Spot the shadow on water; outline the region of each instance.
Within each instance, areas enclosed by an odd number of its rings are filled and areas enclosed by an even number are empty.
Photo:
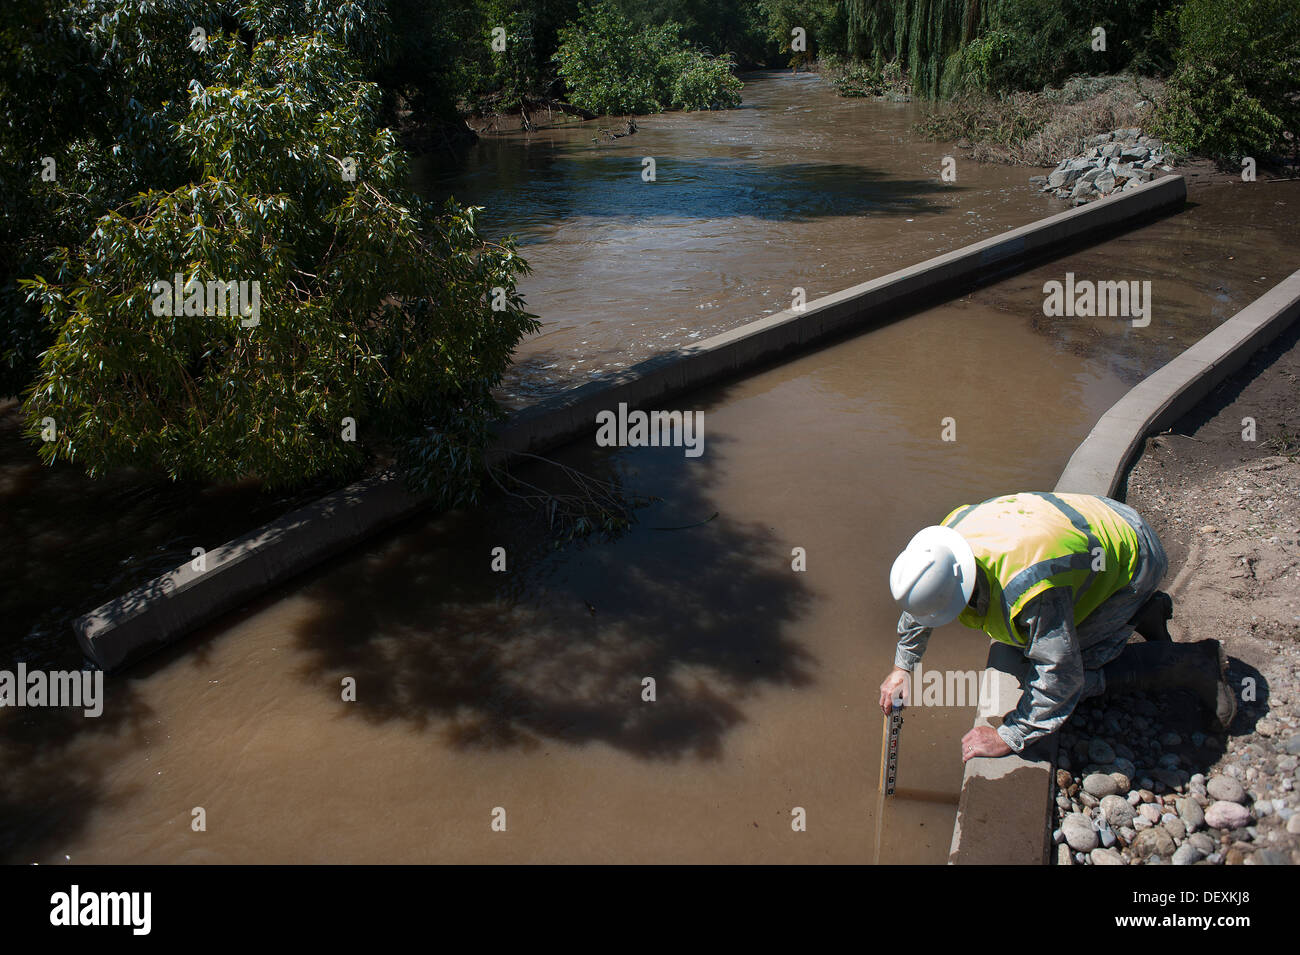
[[[555,148],[497,150],[481,176],[474,167],[455,176],[417,177],[420,192],[440,198],[454,192],[457,200],[491,209],[491,221],[518,233],[522,244],[540,240],[558,223],[581,218],[609,218],[635,223],[656,218],[707,220],[743,217],[782,222],[805,222],[827,217],[894,216],[944,213],[950,205],[935,203],[930,197],[941,193],[950,195],[961,187],[932,178],[897,178],[872,167],[840,163],[790,163],[760,164],[738,158],[644,154],[655,158],[655,182],[643,182],[643,152],[630,146],[614,152]]]
[[[251,481],[238,485],[206,485],[195,482],[173,482],[156,474],[122,469],[92,479],[77,465],[64,462],[51,466],[42,464],[33,445],[22,434],[23,419],[16,402],[0,400],[0,589],[0,668],[12,669],[19,660],[36,669],[77,669],[83,658],[72,633],[73,620],[100,605],[188,563],[196,545],[210,550],[332,490],[336,482],[321,480],[287,493],[269,493]]]
[[[710,437],[706,459],[685,459],[679,447],[610,452],[568,451],[556,457],[586,472],[662,499],[641,511],[639,521],[617,540],[591,540],[556,550],[543,522],[494,503],[478,511],[443,515],[392,536],[306,588],[313,610],[296,625],[297,642],[310,661],[302,675],[313,685],[355,677],[358,704],[349,711],[373,722],[405,721],[419,728],[434,727],[449,746],[464,749],[533,748],[543,741],[602,743],[644,758],[719,758],[725,733],[745,720],[741,702],[761,688],[809,686],[814,658],[783,631],[806,610],[812,597],[765,526],[732,520],[708,497],[707,486],[719,460],[720,438]],[[491,550],[500,545],[507,553],[507,572],[490,570]],[[642,701],[643,679],[655,679],[656,702]]]
[[[5,769],[0,775],[0,864],[23,864],[42,860],[83,836],[92,812],[107,805],[103,769],[113,763],[112,753],[146,746],[149,727],[157,722],[151,709],[139,697],[129,682],[105,677],[102,715],[94,718],[85,717],[83,709],[42,707],[6,710],[0,720],[0,759]]]

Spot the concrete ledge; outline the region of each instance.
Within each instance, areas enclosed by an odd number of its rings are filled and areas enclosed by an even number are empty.
[[[1104,235],[1109,237],[1155,214],[1180,208],[1187,196],[1183,177],[1170,175],[1128,191],[1038,221],[807,303],[804,311],[787,310],[691,345],[638,363],[621,374],[588,383],[516,413],[497,436],[500,451],[529,451],[538,453],[593,431],[596,412],[627,402],[630,407],[645,406],[779,358],[791,352],[894,317],[1019,270],[1034,261]]]
[[[650,405],[719,379],[755,368],[817,342],[881,322],[1099,237],[1108,237],[1157,214],[1179,209],[1186,198],[1186,184],[1180,176],[1167,176],[1134,189],[1044,219],[808,303],[803,311],[788,310],[641,363],[617,376],[594,381],[512,414],[498,431],[489,458],[516,451],[542,452],[594,431],[596,413],[625,401],[631,407]],[[84,655],[105,669],[115,669],[179,637],[389,525],[416,513],[427,502],[406,492],[399,476],[389,473],[344,489],[208,553],[206,571],[196,571],[188,564],[103,605],[75,621],[74,628]]]
[[[1300,271],[1295,272],[1131,390],[1105,413],[1071,458],[1055,490],[1060,491],[1103,494],[1114,498],[1120,489],[1129,468],[1138,455],[1147,437],[1171,426],[1300,316]]]
[[[1300,317],[1300,274],[1298,270],[1132,389],[1105,413],[1072,457],[1054,490],[1115,497],[1147,437],[1170,426]],[[950,852],[950,862],[964,864],[1046,864],[1049,860],[1056,743],[1054,736],[1038,749],[997,759],[972,759],[966,764]],[[987,662],[999,689],[997,713],[1007,713],[1017,705],[1027,660],[1011,646],[993,644]],[[978,717],[974,726],[991,725],[988,719]]]
[[[337,491],[205,554],[204,570],[196,570],[192,561],[101,606],[73,623],[83,654],[105,670],[113,670],[246,603],[282,581],[418,510],[426,501],[408,492],[397,475],[386,473]]]
[[[973,758],[966,763],[948,862],[955,864],[1038,865],[1048,863],[1050,842],[1047,836],[1052,802],[1052,776],[1055,757],[1055,738],[1027,748],[1023,753],[1000,758]],[[981,675],[981,687],[988,678],[995,694],[996,713],[1005,714],[1018,706],[1029,661],[1016,648],[996,642],[990,649],[987,668],[991,673]],[[996,725],[982,714],[975,719],[974,727]]]

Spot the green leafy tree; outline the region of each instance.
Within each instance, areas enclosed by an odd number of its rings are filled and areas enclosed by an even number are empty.
[[[1112,73],[1126,68],[1162,72],[1171,67],[1169,45],[1157,27],[1162,16],[1178,5],[1176,0],[911,0],[846,0],[849,49],[853,53],[878,65],[897,60],[911,76],[915,92],[930,97],[948,96],[978,86],[995,91],[1037,89],[1047,84],[1058,84],[1074,73]],[[1093,50],[1093,30],[1106,30],[1106,50]]]
[[[191,170],[168,134],[186,111],[188,83],[209,81],[211,62],[193,33],[237,32],[245,43],[318,31],[352,54],[376,65],[386,62],[391,24],[380,0],[352,0],[324,5],[300,0],[8,0],[0,10],[0,395],[19,394],[32,380],[38,355],[51,343],[54,331],[19,286],[19,279],[47,269],[46,260],[53,249],[83,243],[99,217],[145,189],[171,189],[190,179]]]
[[[514,287],[526,267],[511,244],[488,245],[476,233],[473,211],[450,206],[440,215],[403,191],[403,153],[376,119],[381,95],[337,44],[318,32],[247,44],[230,34],[212,36],[205,51],[210,82],[191,84],[186,111],[170,134],[194,175],[172,190],[150,190],[100,217],[82,245],[58,252],[54,276],[27,282],[56,335],[24,406],[35,439],[47,417],[56,423],[57,439],[40,445],[44,460],[75,460],[92,473],[123,465],[159,468],[175,477],[222,480],[256,476],[275,486],[348,471],[362,463],[377,441],[396,441],[420,480],[452,503],[474,496],[478,455],[495,407],[490,396],[520,338],[537,327]],[[255,282],[260,289],[257,322],[213,303],[210,282]],[[170,314],[158,285],[179,275],[186,303],[201,283],[209,296],[186,314]],[[344,418],[353,418],[362,441],[344,440]]]
[[[843,5],[835,0],[759,0],[758,5],[766,21],[768,41],[789,61],[788,65],[794,65],[829,54],[840,55],[846,51],[847,23]],[[806,32],[807,48],[803,55],[792,49],[793,29],[801,26]]]
[[[568,87],[570,99],[575,105],[599,113],[652,113],[668,108],[700,109],[727,108],[738,105],[743,84],[734,74],[734,63],[729,55],[712,56],[691,46],[675,22],[639,28],[607,0],[585,9],[576,23],[559,31],[560,45],[556,55],[560,74]]]
[[[766,20],[760,5],[752,0],[615,0],[618,11],[639,28],[658,26],[669,22],[678,24],[682,34],[691,46],[716,55],[728,53],[737,61],[747,66],[759,65],[769,61],[772,50],[766,40]],[[814,2],[838,3],[838,0],[814,0]]]
[[[1244,0],[1227,8],[1214,0],[1187,0],[1178,17],[1177,69],[1170,80],[1168,99],[1161,120],[1161,133],[1183,149],[1224,158],[1284,151],[1283,134],[1300,135],[1300,90],[1295,79],[1300,73],[1300,0]]]

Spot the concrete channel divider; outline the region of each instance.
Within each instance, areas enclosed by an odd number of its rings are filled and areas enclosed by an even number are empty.
[[[644,407],[775,360],[810,345],[888,321],[971,288],[1181,208],[1187,195],[1183,177],[1171,175],[986,239],[808,303],[640,363],[622,373],[577,387],[510,415],[497,432],[489,459],[520,451],[540,453],[596,430],[595,413],[625,402],[631,407]],[[209,552],[203,570],[187,564],[98,607],[73,623],[85,657],[106,670],[114,670],[245,604],[267,590],[377,532],[420,511],[428,501],[406,491],[400,476],[389,472],[345,488]]]
[[[1129,467],[1141,452],[1146,437],[1170,427],[1226,379],[1246,364],[1252,356],[1288,328],[1300,314],[1300,271],[1296,271],[1133,388],[1105,413],[1070,459],[1055,490],[1059,491],[1102,494],[1113,498],[1120,491]]]
[[[1300,273],[1296,271],[1126,393],[1102,417],[1074,453],[1054,490],[1058,493],[1084,493],[1116,498],[1147,437],[1169,428],[1300,317]],[[1050,860],[1056,742],[1054,738],[1022,753],[995,759],[973,759],[966,763],[949,860],[957,864],[1046,864]],[[986,663],[997,688],[997,713],[1004,714],[1016,707],[1028,668],[1026,658],[1011,646],[994,643]],[[975,727],[994,725],[982,715],[975,720]]]
[[[110,672],[251,601],[283,581],[420,510],[426,499],[409,492],[400,476],[390,471],[338,490],[203,555],[202,565],[192,561],[104,604],[74,622],[76,636],[85,656]]]
[[[803,311],[790,309],[642,362],[617,375],[583,385],[514,414],[498,435],[497,451],[544,451],[595,430],[595,413],[626,401],[630,407],[644,406],[748,370],[815,343],[828,341],[850,330],[860,330],[1024,268],[1031,263],[1102,237],[1107,238],[1152,216],[1180,209],[1186,198],[1186,182],[1177,175],[1157,179],[1132,190],[1031,223],[808,303]]]

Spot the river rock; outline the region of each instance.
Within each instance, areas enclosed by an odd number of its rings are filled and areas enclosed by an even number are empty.
[[[1088,743],[1087,754],[1089,759],[1094,763],[1107,764],[1114,762],[1116,755],[1112,747],[1105,740],[1094,736]]]
[[[1147,803],[1137,808],[1140,815],[1153,825],[1159,823],[1162,814],[1156,803]]]
[[[1173,865],[1193,865],[1205,855],[1200,850],[1189,843],[1187,843],[1177,848],[1172,857],[1172,861]]]
[[[1083,780],[1083,790],[1098,799],[1114,795],[1119,791],[1115,780],[1109,775],[1094,772]]]
[[[1240,782],[1229,776],[1217,775],[1210,778],[1207,784],[1207,793],[1216,800],[1241,804],[1245,802],[1246,793]]]
[[[1138,833],[1131,847],[1131,851],[1136,858],[1147,859],[1154,856],[1159,857],[1169,857],[1175,852],[1175,845],[1171,836],[1163,828],[1154,827]]]
[[[1186,826],[1180,818],[1172,814],[1168,814],[1162,817],[1162,824],[1165,829],[1176,842],[1182,842],[1186,837],[1187,833]]]
[[[1058,865],[1073,865],[1070,847],[1065,844],[1058,845],[1057,862]]]
[[[1207,856],[1216,851],[1217,847],[1217,843],[1207,833],[1197,832],[1189,836],[1187,842]]]
[[[1213,803],[1204,814],[1204,820],[1207,825],[1213,828],[1227,830],[1234,830],[1246,826],[1250,818],[1249,810],[1235,801],[1220,800]]]
[[[1158,782],[1162,784],[1168,789],[1178,789],[1188,784],[1189,776],[1184,770],[1178,769],[1161,767],[1150,771]]]
[[[1047,177],[1047,189],[1053,189],[1071,186],[1086,170],[1092,168],[1092,162],[1084,157],[1065,161]]]
[[[1098,846],[1099,840],[1098,834],[1089,818],[1081,813],[1071,813],[1062,821],[1061,828],[1067,843],[1074,851],[1089,852]]]
[[[1204,810],[1195,799],[1188,797],[1178,801],[1177,805],[1179,816],[1183,821],[1189,833],[1194,832],[1203,826],[1205,822]]]
[[[1121,829],[1131,825],[1135,814],[1135,810],[1128,800],[1116,794],[1103,797],[1100,804],[1101,812],[1107,823],[1112,828]]]
[[[1124,861],[1119,851],[1112,848],[1096,848],[1090,854],[1090,860],[1093,865],[1125,865]]]
[[[1274,849],[1260,849],[1247,856],[1244,865],[1291,865],[1291,859],[1284,853]]]
[[[1300,813],[1293,813],[1287,821],[1286,830],[1289,834],[1300,834]]]

